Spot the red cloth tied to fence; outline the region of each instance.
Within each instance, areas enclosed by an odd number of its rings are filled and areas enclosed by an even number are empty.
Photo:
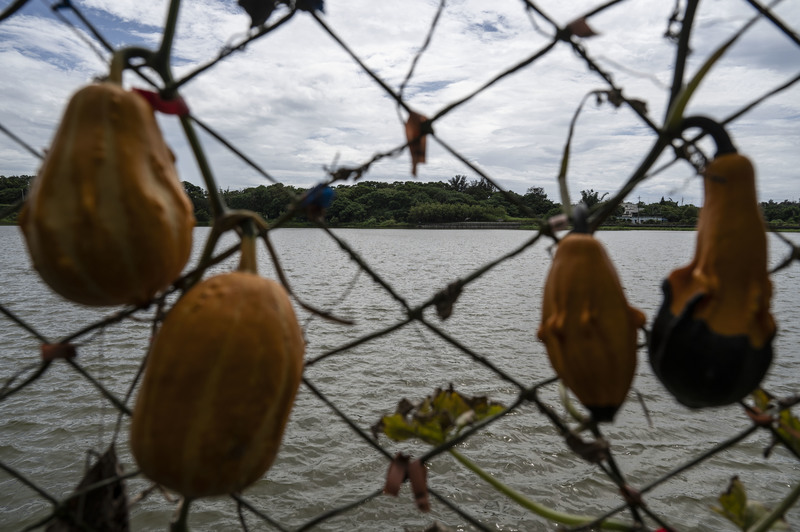
[[[167,114],[182,116],[190,114],[188,106],[183,98],[179,96],[168,100],[161,97],[159,93],[142,89],[134,88],[132,90],[146,99],[151,106],[158,111]]]

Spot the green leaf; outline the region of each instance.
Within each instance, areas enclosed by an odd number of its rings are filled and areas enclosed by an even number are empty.
[[[712,507],[712,510],[725,517],[741,530],[746,531],[752,526],[770,512],[769,508],[761,502],[748,500],[745,488],[737,476],[734,476],[731,480],[727,491],[720,496],[718,499],[722,507]],[[778,520],[773,524],[772,529],[781,530],[788,530],[786,522],[782,520]]]
[[[796,453],[800,454],[800,420],[792,414],[790,410],[786,409],[779,414],[778,425],[778,431],[787,441]]]
[[[381,420],[382,432],[391,439],[398,441],[404,441],[416,437],[416,434],[405,418],[398,413],[388,416],[384,416]]]
[[[726,518],[742,530],[746,530],[747,526],[746,516],[747,496],[744,487],[738,477],[734,476],[731,480],[727,491],[720,496],[718,499],[722,507],[712,507],[713,510]]]
[[[763,411],[767,410],[770,406],[770,402],[772,398],[767,392],[760,388],[758,388],[751,393],[751,397],[753,398],[755,405],[759,410]]]
[[[800,421],[788,408],[781,411],[778,415],[776,431],[780,434],[796,453],[800,454]],[[756,389],[751,395],[757,409],[763,412],[767,411],[774,406],[771,402],[773,398],[770,394],[761,389]]]

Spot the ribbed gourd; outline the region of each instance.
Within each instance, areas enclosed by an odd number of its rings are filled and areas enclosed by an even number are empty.
[[[278,282],[258,276],[255,266],[255,244],[252,236],[244,236],[239,270],[211,277],[190,288],[168,313],[153,343],[133,413],[130,434],[131,450],[141,471],[149,478],[189,499],[239,492],[263,476],[276,458],[303,371],[304,339],[287,292]]]
[[[757,388],[768,370],[773,357],[772,342],[777,328],[770,312],[772,288],[767,269],[767,241],[764,222],[757,199],[754,168],[749,159],[737,152],[723,128],[706,117],[689,117],[682,128],[701,127],[712,135],[717,144],[717,154],[703,171],[704,203],[698,219],[695,255],[690,263],[671,272],[662,285],[664,299],[653,325],[649,348],[649,359],[656,376],[679,402],[691,408],[722,406],[736,402]]]
[[[145,303],[179,276],[190,255],[194,223],[193,208],[176,173],[173,154],[165,143],[151,107],[141,96],[122,87],[119,78],[92,84],[82,88],[70,99],[57,131],[20,214],[19,221],[33,265],[48,286],[66,299],[89,306],[102,306]]]
[[[614,265],[600,242],[591,234],[577,230],[566,235],[559,243],[545,283],[538,337],[545,345],[550,362],[563,383],[591,413],[593,420],[600,422],[612,421],[617,411],[625,400],[633,380],[637,361],[637,331],[647,320],[642,312],[628,304]]]

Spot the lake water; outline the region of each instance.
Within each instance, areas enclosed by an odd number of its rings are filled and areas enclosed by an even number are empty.
[[[519,391],[422,324],[413,323],[394,332],[322,359],[306,369],[305,377],[366,432],[382,415],[391,413],[401,398],[416,400],[452,383],[456,390],[510,404]],[[266,477],[245,491],[245,499],[288,529],[295,529],[322,513],[358,500],[382,488],[388,464],[385,458],[359,437],[305,386],[301,387],[278,459]],[[37,382],[0,403],[0,460],[58,499],[70,493],[83,474],[88,450],[104,451],[113,437],[117,411],[79,373],[59,361]],[[549,241],[542,240],[466,286],[449,319],[442,322],[430,308],[425,319],[527,387],[554,375],[542,345],[536,338],[543,281],[550,265]],[[621,503],[615,488],[599,470],[575,457],[534,405],[526,404],[461,444],[459,450],[490,473],[531,498],[564,511],[596,515]],[[353,326],[340,325],[300,311],[309,360],[405,319],[405,308],[374,281],[325,232],[309,229],[280,229],[270,234],[296,296],[335,315],[356,320]],[[630,399],[604,431],[631,486],[641,486],[750,425],[738,406],[695,412],[677,405],[653,377],[642,349],[634,387],[642,396],[653,422],[650,426],[639,402]],[[525,243],[534,233],[524,231],[338,230],[334,231],[411,307],[421,304],[450,283]],[[780,448],[767,459],[761,454],[771,440],[762,430],[739,445],[666,482],[645,496],[650,509],[679,530],[734,530],[709,508],[737,474],[754,497],[773,504],[800,481],[800,464]],[[75,306],[51,294],[32,271],[17,227],[0,227],[0,303],[52,341],[112,313]],[[625,231],[599,233],[618,269],[630,302],[652,318],[661,299],[660,281],[672,269],[686,263],[694,251],[694,232]],[[553,525],[515,505],[444,453],[429,462],[428,483],[437,492],[494,531],[553,530]],[[119,398],[125,396],[150,339],[148,322],[128,320],[80,340],[78,361]],[[463,530],[472,530],[465,520],[434,498],[429,515],[417,512],[407,485],[397,498],[382,495],[316,526],[314,530],[421,530],[435,521]],[[800,269],[796,263],[774,275],[773,312],[779,325],[775,362],[763,386],[779,396],[800,392]],[[49,502],[0,469],[0,530],[18,531],[49,514]],[[39,360],[39,341],[4,316],[0,320],[0,383]],[[228,530],[240,527],[234,502],[225,497],[194,503],[190,521],[192,530]],[[165,530],[174,508],[157,491],[132,508],[133,530]],[[400,450],[417,457],[430,449],[420,441],[397,444],[383,438],[379,441],[393,454]],[[126,472],[136,469],[127,449],[127,419],[116,445]],[[789,250],[771,235],[771,264],[781,262]],[[141,478],[128,481],[128,496],[135,496],[150,484]],[[275,276],[267,253],[261,248],[261,274]],[[247,520],[250,530],[274,530],[251,515]],[[209,229],[195,229],[196,257]],[[558,406],[555,386],[544,393],[551,405]],[[787,517],[800,528],[800,510],[793,508]],[[222,272],[233,267],[231,260],[214,268]],[[234,241],[228,237],[218,249]]]

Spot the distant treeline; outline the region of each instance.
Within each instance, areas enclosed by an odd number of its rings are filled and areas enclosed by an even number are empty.
[[[544,217],[560,212],[560,206],[549,199],[542,188],[532,187],[523,196],[512,192],[504,194],[485,181],[469,181],[463,176],[457,176],[446,182],[421,182],[417,181],[393,182],[362,181],[352,185],[340,185],[333,187],[335,192],[333,201],[326,213],[326,219],[330,225],[361,225],[365,226],[478,221],[494,221],[523,218]],[[254,210],[269,220],[277,218],[284,212],[292,197],[303,194],[305,189],[279,184],[233,191],[221,190],[222,196],[229,207]],[[206,192],[199,187],[184,183],[198,213],[198,220],[206,219],[209,211]],[[531,210],[526,214],[517,202]]]
[[[546,218],[561,212],[560,204],[550,200],[542,187],[531,187],[523,194],[500,191],[484,180],[469,180],[466,176],[458,175],[445,182],[421,182],[417,181],[391,182],[363,181],[350,185],[336,185],[333,202],[326,213],[326,219],[331,226],[386,226],[473,221],[517,221],[535,218]],[[237,190],[219,190],[227,205],[235,209],[247,209],[257,212],[267,220],[274,220],[283,214],[293,198],[303,194],[307,189],[280,184],[271,184]],[[694,225],[700,209],[692,204],[681,205],[669,198],[662,198],[659,202],[648,204],[638,203],[638,214],[645,224]],[[780,202],[770,201],[761,203],[765,218],[772,226],[800,226],[800,202],[785,200]],[[0,211],[24,197],[30,184],[31,176],[0,176]],[[184,187],[195,208],[195,215],[199,223],[208,223],[212,217],[206,189],[184,181]],[[604,200],[606,195],[593,190],[582,190],[581,199],[591,207]],[[619,206],[612,222],[619,224],[629,223],[623,216],[623,208]],[[16,216],[11,216],[5,221],[13,221]]]

